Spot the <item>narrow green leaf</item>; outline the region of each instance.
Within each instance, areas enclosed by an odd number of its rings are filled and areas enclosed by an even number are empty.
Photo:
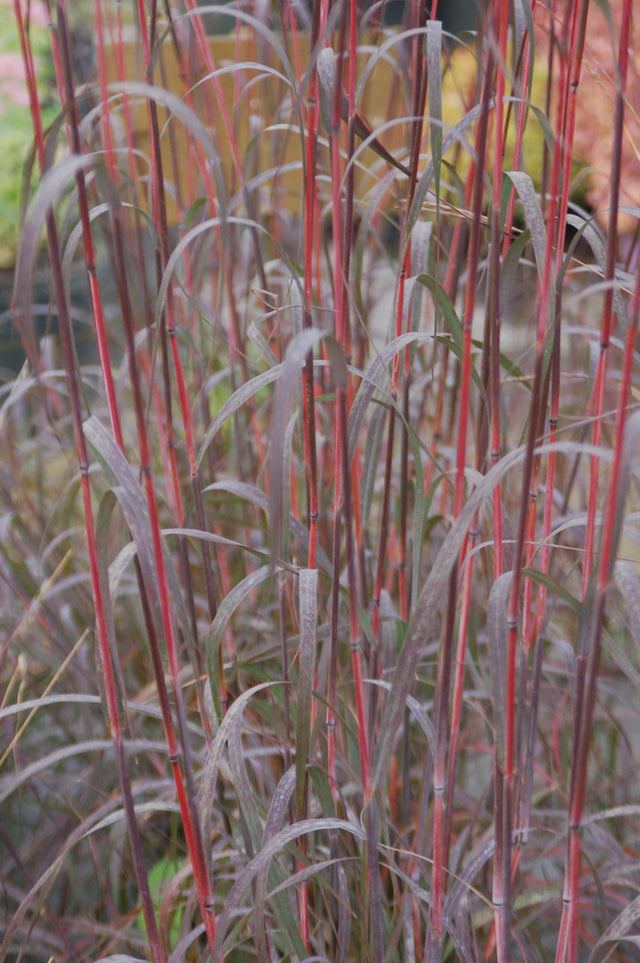
[[[550,575],[533,568],[524,567],[522,572],[523,576],[540,585],[544,585],[550,595],[560,598],[575,614],[579,614],[582,608],[582,604],[581,600],[572,595],[559,580],[554,578]],[[578,522],[579,527],[584,525],[584,521],[582,520]]]
[[[435,278],[429,275],[421,274],[415,279],[428,290],[433,296],[439,310],[441,312],[451,336],[457,345],[462,349],[463,341],[463,331],[462,326],[454,305],[440,282]]]

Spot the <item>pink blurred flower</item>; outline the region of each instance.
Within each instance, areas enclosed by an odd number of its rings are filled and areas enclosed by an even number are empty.
[[[577,95],[574,146],[575,157],[589,168],[586,197],[603,227],[607,226],[611,186],[611,166],[613,150],[613,128],[616,92],[615,63],[617,59],[621,16],[621,0],[611,0],[610,6],[615,32],[613,40],[606,19],[596,3],[591,5],[589,10],[583,61]],[[633,42],[632,34],[625,99],[625,109],[619,198],[621,204],[640,208],[640,46]],[[621,233],[634,230],[639,217],[620,212],[619,227]],[[541,52],[546,44],[544,24],[537,38],[537,51]],[[561,0],[559,7],[566,7],[566,0]]]
[[[0,53],[0,115],[8,105],[28,106],[28,96],[25,80],[22,57],[18,48],[17,31],[14,19],[14,7],[13,0],[0,0],[0,21],[3,25],[2,30],[3,39],[7,37],[7,33],[15,34],[15,50]],[[28,12],[30,27],[41,30],[48,28],[48,17],[43,4],[32,2],[28,3],[22,0],[21,5],[23,16]]]
[[[25,81],[22,57],[18,52],[0,54],[0,111],[3,104],[11,103],[22,106],[28,106],[28,95]],[[0,0],[1,4],[5,0]]]
[[[24,16],[28,10],[31,25],[39,27],[48,27],[48,17],[43,3],[39,2],[21,0],[20,5]],[[0,12],[4,8],[8,8],[6,16],[13,18],[13,9],[14,5],[13,0],[0,0]],[[0,14],[4,18],[4,14]]]

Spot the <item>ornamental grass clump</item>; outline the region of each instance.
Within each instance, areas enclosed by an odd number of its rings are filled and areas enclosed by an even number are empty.
[[[640,607],[636,334],[640,304],[637,105],[632,3],[486,4],[475,36],[448,36],[436,6],[407,2],[400,27],[387,26],[384,3],[362,10],[354,2],[237,6],[45,2],[55,83],[45,97],[38,83],[29,3],[13,2],[33,130],[34,176],[28,176],[9,316],[25,348],[22,369],[0,389],[2,660],[0,782],[3,900],[0,960],[301,961],[635,961],[640,939],[638,728]],[[591,131],[581,85],[594,48],[610,81],[607,130]],[[90,33],[94,73],[80,80],[74,66]],[[607,111],[593,100],[593,124]],[[89,329],[93,351],[78,350]]]

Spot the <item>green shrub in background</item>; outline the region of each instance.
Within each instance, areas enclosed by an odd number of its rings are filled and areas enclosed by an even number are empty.
[[[20,218],[20,201],[22,189],[24,165],[32,139],[31,121],[28,109],[13,105],[3,109],[0,122],[0,268],[10,268],[15,260]]]
[[[26,94],[20,74],[22,64],[18,36],[13,17],[7,8],[7,15],[0,20],[0,269],[11,268],[15,261],[20,221],[20,209],[25,168],[33,143],[33,129]],[[54,78],[49,49],[48,29],[39,18],[32,21],[31,32],[37,67],[44,122],[46,126],[52,122],[59,109],[53,101]],[[1,0],[0,9],[11,6],[5,0]]]

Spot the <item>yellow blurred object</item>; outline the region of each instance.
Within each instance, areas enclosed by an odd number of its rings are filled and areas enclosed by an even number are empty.
[[[210,38],[210,48],[216,68],[215,75],[226,107],[236,145],[239,171],[214,84],[200,59],[190,59],[191,77],[182,77],[174,46],[165,40],[154,76],[156,85],[182,99],[205,126],[219,156],[232,214],[235,200],[244,209],[240,188],[243,182],[255,203],[259,203],[262,213],[271,206],[284,206],[292,215],[300,213],[303,197],[303,129],[292,66],[283,64],[278,52],[244,28],[236,34]],[[164,174],[170,197],[168,214],[171,224],[185,216],[191,204],[183,197],[185,185],[191,185],[198,173],[193,166],[197,153],[180,120],[160,105],[163,96],[159,93],[159,110]],[[404,97],[399,65],[391,54],[374,60],[371,48],[363,51],[358,67],[361,75],[367,65],[371,71],[359,100],[358,111],[374,128],[383,123],[383,116],[403,117],[411,113]],[[147,105],[138,96],[133,118],[135,148],[138,152],[138,172],[143,184],[150,190],[150,143]],[[387,163],[363,147],[357,164],[356,191],[361,198],[390,167]],[[120,81],[115,74],[116,56],[108,56],[109,82],[125,90],[128,82],[143,82],[139,52],[131,43],[124,49],[125,82]],[[380,132],[380,141],[401,160],[407,160],[407,124],[396,122]],[[321,201],[330,202],[330,192],[327,135],[321,121],[318,166],[327,179],[319,178]],[[124,147],[124,123],[120,93],[111,108],[113,132],[120,132],[120,143]],[[308,40],[301,36],[299,69],[304,74],[308,65]],[[405,176],[398,171],[398,178],[405,181]]]
[[[180,98],[205,126],[219,158],[231,214],[245,214],[248,196],[255,213],[263,217],[273,209],[285,209],[295,216],[300,213],[303,199],[303,132],[300,105],[306,98],[306,73],[308,66],[308,37],[300,34],[299,51],[289,51],[290,61],[282,58],[282,38],[241,29],[236,33],[210,38],[210,49],[216,67],[215,77],[228,114],[232,137],[226,128],[214,82],[189,36],[179,38],[189,52],[187,74],[183,76],[171,38],[165,37],[155,65],[154,84]],[[590,31],[577,101],[575,161],[590,171],[580,183],[580,195],[602,214],[601,220],[606,224],[614,99],[610,42],[604,33]],[[389,33],[382,47],[359,45],[357,110],[389,152],[402,164],[408,164],[410,96],[403,78],[403,36]],[[183,220],[205,189],[196,165],[204,163],[193,143],[189,145],[182,120],[159,105],[163,167],[168,196],[170,224]],[[442,90],[443,140],[478,101],[476,53],[461,44],[443,59]],[[632,56],[621,203],[640,204],[640,134],[638,100],[638,56]],[[541,183],[544,137],[537,113],[528,111],[521,165],[537,185]],[[392,168],[368,148],[356,145],[356,196],[362,200]],[[150,197],[150,147],[147,105],[138,97],[134,115],[134,143],[138,153],[138,178]],[[474,128],[471,124],[442,156],[464,183],[473,153]],[[537,32],[531,103],[541,110],[545,107],[547,38],[540,28]],[[326,131],[321,123],[317,162],[320,175],[318,182],[321,203],[330,204],[331,195]],[[143,81],[140,51],[131,43],[124,50],[124,84]],[[125,146],[121,93],[111,105],[112,128]],[[514,125],[512,118],[507,139],[507,155],[501,166],[507,171],[513,166]],[[399,171],[393,180],[395,197],[403,197],[406,180]],[[110,81],[118,83],[115,55],[106,57],[111,71]],[[299,100],[295,74],[302,76],[305,88]],[[425,124],[426,157],[429,153],[429,123]],[[489,142],[487,171],[491,171],[492,151]],[[234,160],[233,137],[237,152]]]

